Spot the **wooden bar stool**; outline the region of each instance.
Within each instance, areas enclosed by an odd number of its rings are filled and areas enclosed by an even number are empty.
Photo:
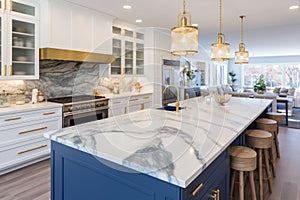
[[[239,200],[244,200],[244,172],[248,172],[249,174],[249,178],[251,189],[252,196],[252,200],[256,200],[256,195],[254,181],[254,170],[256,169],[257,161],[257,153],[253,150],[247,147],[239,146],[234,146],[230,147],[230,165],[232,170],[233,168],[231,180],[231,184],[230,197],[233,197],[234,186],[235,178],[235,174],[237,170],[239,173]]]
[[[284,119],[284,115],[282,113],[272,112],[268,112],[267,114],[266,112],[266,117],[270,119],[275,120],[277,123],[277,140],[278,146],[276,148],[277,153],[277,157],[280,158],[279,145],[279,141],[278,137],[279,131],[279,122],[280,122]]]
[[[272,144],[272,134],[266,131],[262,130],[250,130],[246,131],[246,143],[251,147],[255,149],[258,153],[257,160],[258,158],[258,164],[259,184],[259,192],[260,200],[263,200],[263,179],[262,162],[263,158],[262,157],[262,153],[264,153],[264,158],[265,166],[267,177],[269,192],[272,193],[271,176],[269,164],[269,150],[271,150]]]
[[[256,125],[256,128],[270,132],[272,135],[273,140],[272,145],[272,151],[270,155],[271,159],[273,176],[276,177],[276,167],[275,154],[275,150],[276,150],[278,158],[280,157],[279,146],[277,130],[277,122],[274,120],[266,118],[260,118],[255,121]]]

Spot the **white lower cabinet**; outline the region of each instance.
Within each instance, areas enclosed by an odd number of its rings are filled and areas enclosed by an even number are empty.
[[[0,133],[0,175],[22,167],[44,159],[49,158],[50,152],[50,143],[48,139],[44,138],[43,134],[47,132],[53,132],[58,130],[62,128],[62,111],[61,106],[57,108],[48,108],[29,111],[23,112],[25,111],[15,112],[12,114],[0,115],[0,126],[1,124]]]
[[[141,94],[139,95],[135,95],[120,97],[115,98],[111,98],[109,101],[109,117],[117,116],[120,115],[133,112],[139,111],[145,109],[150,108],[152,104],[152,94]]]

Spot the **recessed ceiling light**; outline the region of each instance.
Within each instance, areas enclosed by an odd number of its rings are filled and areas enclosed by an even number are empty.
[[[299,8],[299,5],[293,5],[289,7],[290,10],[294,10]]]
[[[197,27],[198,27],[198,24],[192,24],[192,26]]]
[[[142,23],[142,20],[141,19],[137,19],[136,22],[137,23]]]
[[[133,7],[129,5],[124,5],[123,8],[126,9],[131,9]]]

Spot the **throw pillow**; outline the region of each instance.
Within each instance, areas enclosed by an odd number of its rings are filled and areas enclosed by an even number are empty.
[[[279,93],[288,93],[288,89],[284,88],[281,88]]]
[[[275,87],[273,91],[273,93],[279,93],[281,89],[281,87]]]
[[[287,93],[289,96],[294,96],[295,92],[295,88],[290,88]]]

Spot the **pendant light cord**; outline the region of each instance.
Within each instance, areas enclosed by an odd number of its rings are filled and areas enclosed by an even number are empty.
[[[186,0],[184,0],[183,3],[183,12],[185,15],[186,11]]]
[[[220,10],[219,21],[220,29],[220,33],[222,33],[222,0],[220,0],[219,8]]]
[[[246,16],[240,16],[241,21],[240,32],[241,43],[243,43],[243,33],[244,35],[243,30],[243,18]]]

